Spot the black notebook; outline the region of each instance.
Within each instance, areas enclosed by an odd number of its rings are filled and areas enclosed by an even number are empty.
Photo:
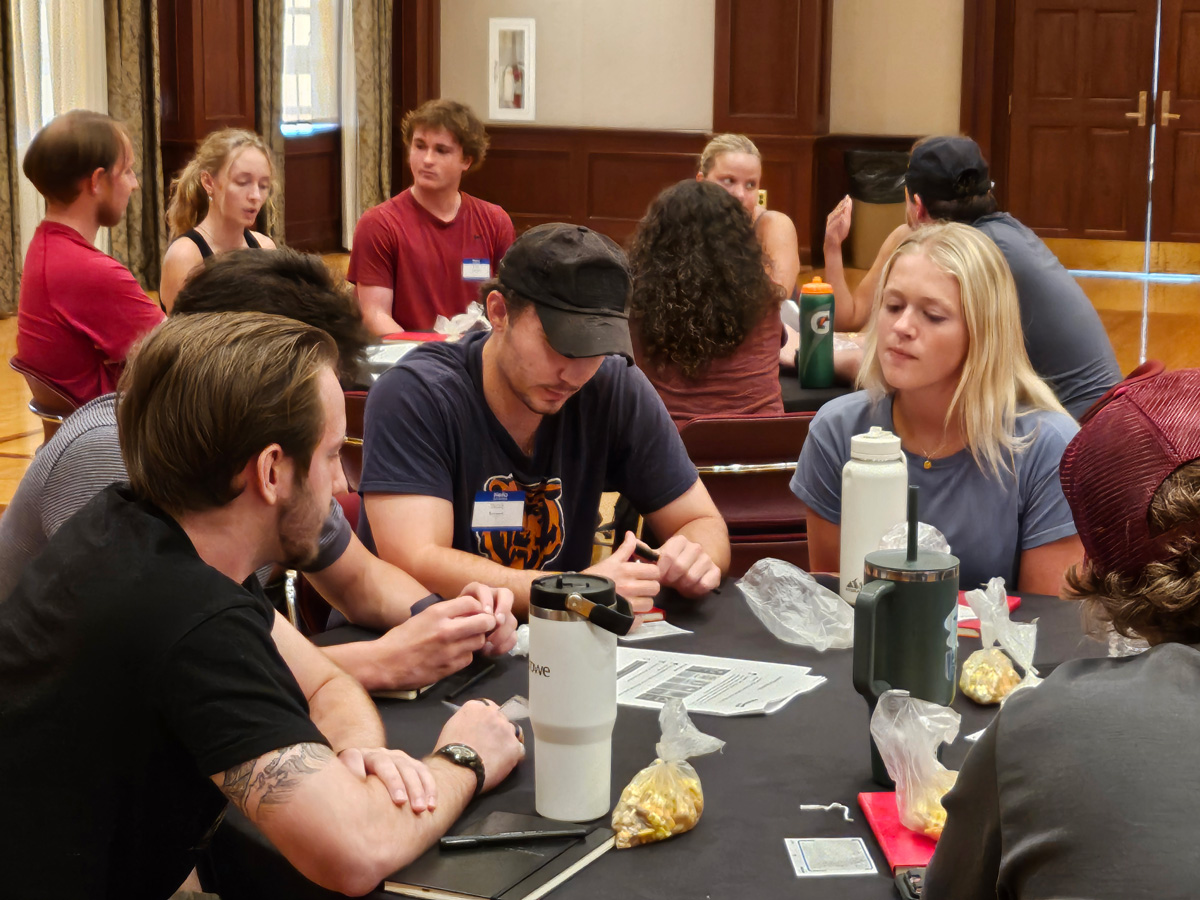
[[[598,825],[584,838],[563,838],[494,846],[444,850],[436,845],[412,863],[389,877],[384,884],[386,892],[434,900],[537,900],[614,846],[614,833],[606,822]],[[578,825],[539,817],[503,812],[495,812],[458,830],[460,834],[490,834],[503,832],[572,827]]]

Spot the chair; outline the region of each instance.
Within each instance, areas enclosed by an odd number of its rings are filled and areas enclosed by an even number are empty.
[[[361,480],[363,460],[364,415],[367,391],[350,390],[345,392],[346,420],[347,418],[346,433],[341,454],[343,468],[350,491],[356,493]]]
[[[772,416],[718,416],[693,419],[684,424],[679,433],[703,483],[729,527],[731,547],[730,576],[739,577],[759,558],[776,557],[808,569],[808,554],[805,511],[799,500],[791,492],[789,483],[814,414],[807,412]]]
[[[9,361],[10,368],[24,376],[33,397],[28,404],[29,410],[41,419],[44,433],[44,443],[49,441],[60,426],[65,418],[78,408],[79,404],[58,389],[44,377],[14,356]]]

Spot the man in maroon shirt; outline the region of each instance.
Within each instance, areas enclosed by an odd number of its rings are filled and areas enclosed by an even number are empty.
[[[138,188],[131,142],[121,124],[106,115],[85,110],[73,110],[53,119],[35,135],[23,160],[23,171],[46,201],[46,216],[38,227],[28,249],[21,282],[18,313],[17,358],[80,404],[114,390],[130,346],[164,317],[161,310],[147,297],[129,270],[93,245],[99,228],[117,225],[124,215],[131,193]]]
[[[451,317],[462,312],[478,295],[479,286],[493,277],[514,236],[513,224],[503,209],[458,190],[464,173],[481,165],[489,142],[484,127],[468,107],[453,100],[439,99],[427,102],[404,118],[401,129],[414,185],[364,213],[356,227],[347,278],[354,284],[366,327],[376,336],[404,330],[431,330],[438,315]]]

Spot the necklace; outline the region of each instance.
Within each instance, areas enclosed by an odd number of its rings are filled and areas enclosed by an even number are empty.
[[[931,469],[933,462],[932,457],[935,456],[945,447],[947,440],[944,434],[943,439],[931,454],[921,450],[920,455],[924,458],[923,467],[926,470]]]

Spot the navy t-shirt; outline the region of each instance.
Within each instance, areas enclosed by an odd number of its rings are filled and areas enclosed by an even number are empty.
[[[642,514],[657,511],[685,493],[698,477],[666,409],[642,372],[618,357],[606,358],[595,376],[555,414],[542,419],[532,456],[525,455],[485,402],[482,384],[482,349],[489,335],[471,334],[457,342],[428,344],[414,351],[381,376],[368,395],[365,413],[364,456],[360,492],[436,496],[454,504],[453,547],[513,568],[576,571],[589,566],[600,496],[603,491],[621,491]],[[522,530],[472,531],[472,520],[477,492],[522,491],[526,495]],[[359,522],[360,537],[369,548],[376,549],[365,508]]]

